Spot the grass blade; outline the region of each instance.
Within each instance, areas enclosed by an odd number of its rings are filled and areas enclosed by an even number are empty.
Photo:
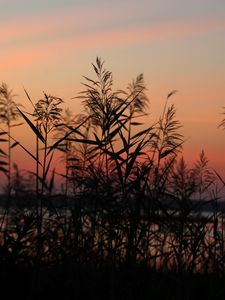
[[[44,143],[45,143],[45,139],[44,138],[40,132],[36,127],[22,111],[17,107],[18,110],[26,122],[30,127],[38,138]]]

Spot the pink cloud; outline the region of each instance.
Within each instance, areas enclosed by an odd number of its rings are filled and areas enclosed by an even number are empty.
[[[124,46],[137,43],[153,42],[153,41],[187,36],[220,30],[225,28],[225,19],[204,19],[202,20],[194,20],[187,22],[174,22],[166,24],[147,26],[110,31],[100,32],[68,37],[60,37],[59,39],[52,42],[51,41],[23,47],[16,51],[13,49],[2,54],[0,58],[0,67],[5,71],[9,71],[26,66],[27,65],[43,62],[43,63],[50,59],[52,60],[89,47],[98,48]],[[45,26],[39,28],[35,27],[25,30],[24,34],[31,34],[33,29],[36,28],[37,32],[41,33]],[[48,31],[55,30],[54,26],[49,26]]]
[[[66,34],[74,30],[79,30],[82,34],[82,32],[86,27],[92,29],[92,25],[100,21],[103,23],[115,20],[116,19],[122,19],[124,16],[122,11],[115,14],[115,12],[104,9],[98,10],[93,8],[89,9],[85,8],[81,9],[73,8],[69,10],[67,9],[41,15],[27,16],[22,19],[17,19],[13,21],[0,22],[0,39],[1,43],[4,43],[17,41],[26,40],[30,38],[47,37],[51,37],[53,35],[59,36],[62,34]]]

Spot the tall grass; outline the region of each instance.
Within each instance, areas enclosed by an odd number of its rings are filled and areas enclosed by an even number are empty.
[[[105,69],[103,61],[98,57],[93,67],[95,78],[84,77],[83,91],[75,98],[81,99],[85,113],[74,116],[68,110],[63,114],[61,106],[63,99],[46,94],[34,104],[25,90],[27,97],[34,107],[30,115],[17,106],[12,106],[16,117],[20,115],[30,129],[36,144],[36,153],[21,145],[11,134],[8,129],[1,132],[1,143],[9,142],[8,152],[16,145],[20,145],[33,160],[36,165],[36,171],[33,175],[36,181],[35,188],[29,190],[26,186],[27,199],[23,196],[23,203],[17,201],[18,195],[9,178],[10,193],[14,202],[10,216],[8,228],[1,237],[2,264],[18,264],[41,267],[45,265],[56,266],[69,263],[77,268],[96,268],[100,270],[108,270],[109,298],[114,300],[117,279],[116,274],[124,266],[128,271],[140,267],[153,271],[170,272],[177,274],[201,274],[215,273],[224,274],[224,213],[219,209],[218,174],[209,167],[204,151],[200,155],[193,167],[189,168],[183,158],[179,159],[184,141],[181,131],[182,125],[176,117],[176,111],[172,98],[176,91],[172,91],[166,98],[161,114],[156,122],[144,126],[143,119],[149,106],[143,75],[139,75],[126,89],[114,91],[112,73]],[[54,189],[54,177],[56,173],[54,162],[54,154],[57,150],[63,154],[65,173],[61,174],[64,187],[60,193]],[[1,149],[0,154],[0,171],[10,174],[11,157]],[[23,181],[18,168],[15,167],[16,181]],[[10,143],[12,137],[16,144]]]
[[[22,123],[15,123],[19,117],[19,113],[17,109],[18,104],[14,101],[15,96],[12,90],[9,89],[6,83],[2,83],[0,87],[0,120],[4,128],[1,133],[2,136],[6,137],[0,140],[7,143],[7,149],[5,153],[2,149],[1,151],[1,155],[3,159],[1,162],[1,171],[6,175],[7,179],[7,188],[6,186],[7,194],[7,203],[4,215],[1,226],[1,230],[5,220],[5,216],[7,216],[10,205],[12,185],[11,175],[12,171],[12,149],[18,144],[15,140],[12,144],[11,132],[11,128],[16,126],[20,126]],[[7,224],[7,219],[6,222]]]

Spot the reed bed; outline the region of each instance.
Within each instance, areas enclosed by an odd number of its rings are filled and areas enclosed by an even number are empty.
[[[224,183],[222,177],[209,167],[207,158],[203,150],[193,168],[188,167],[181,156],[184,139],[181,133],[182,125],[176,117],[176,110],[172,98],[176,91],[169,92],[158,121],[146,126],[142,122],[149,106],[143,75],[139,75],[125,90],[114,91],[112,73],[105,69],[102,59],[98,58],[93,66],[95,79],[84,77],[83,91],[76,97],[83,103],[84,113],[75,115],[68,110],[64,113],[61,107],[63,99],[44,93],[43,99],[34,102],[25,89],[25,96],[32,105],[34,111],[28,112],[14,101],[14,96],[5,83],[0,86],[0,120],[1,124],[0,141],[0,170],[7,177],[7,184],[1,197],[2,203],[0,246],[1,282],[10,282],[18,288],[19,293],[28,299],[44,299],[65,297],[69,299],[147,299],[167,296],[168,299],[194,299],[196,289],[201,291],[204,299],[218,299],[224,294],[223,283],[225,262],[224,249],[224,209],[222,204]],[[21,119],[24,126],[29,126],[37,145],[35,154],[21,144],[19,140],[11,135],[11,126],[21,126]],[[21,147],[36,165],[36,171],[22,175],[18,167],[13,163],[11,150],[16,147]],[[61,190],[56,185],[55,177],[57,173],[54,163],[55,152],[60,152],[65,171],[61,176]]]

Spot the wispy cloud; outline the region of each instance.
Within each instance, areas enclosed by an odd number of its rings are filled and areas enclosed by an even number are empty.
[[[20,42],[20,41],[29,43],[31,38],[34,40],[35,38],[37,39],[41,37],[50,39],[54,36],[62,37],[64,35],[68,35],[72,33],[81,34],[87,31],[92,31],[97,24],[101,25],[106,23],[115,22],[115,20],[122,19],[125,15],[121,12],[111,11],[104,9],[100,10],[96,8],[83,8],[79,7],[81,8],[76,8],[60,10],[53,13],[48,12],[42,15],[37,15],[27,16],[24,18],[15,19],[14,21],[6,21],[0,22],[0,40],[1,44],[11,44],[14,42]]]
[[[0,57],[0,67],[5,71],[9,71],[24,67],[27,65],[39,63],[50,59],[53,60],[64,55],[69,55],[77,51],[90,47],[93,49],[102,49],[106,47],[128,46],[132,44],[141,43],[147,43],[170,38],[185,37],[208,32],[212,32],[218,30],[225,30],[225,18],[218,19],[210,18],[157,24],[148,24],[137,27],[129,26],[125,28],[119,28],[94,32],[88,31],[83,33],[72,31],[68,35],[58,34],[66,31],[70,26],[74,26],[74,14],[66,12],[65,14],[53,15],[45,18],[41,20],[35,19],[31,26],[25,21],[17,25],[13,24],[6,26],[4,30],[0,28],[0,37],[3,44],[12,40],[32,37],[49,36],[49,39],[39,40],[36,42],[18,46],[5,48]],[[90,19],[83,19],[83,14],[78,12],[77,15],[76,24],[80,26],[85,22],[90,22],[88,26],[91,26],[91,22],[98,19],[98,12],[90,12]],[[51,36],[55,33],[55,38],[51,40]],[[87,10],[84,15],[87,16]],[[109,16],[105,15],[105,19]],[[109,18],[113,18],[113,14]]]

